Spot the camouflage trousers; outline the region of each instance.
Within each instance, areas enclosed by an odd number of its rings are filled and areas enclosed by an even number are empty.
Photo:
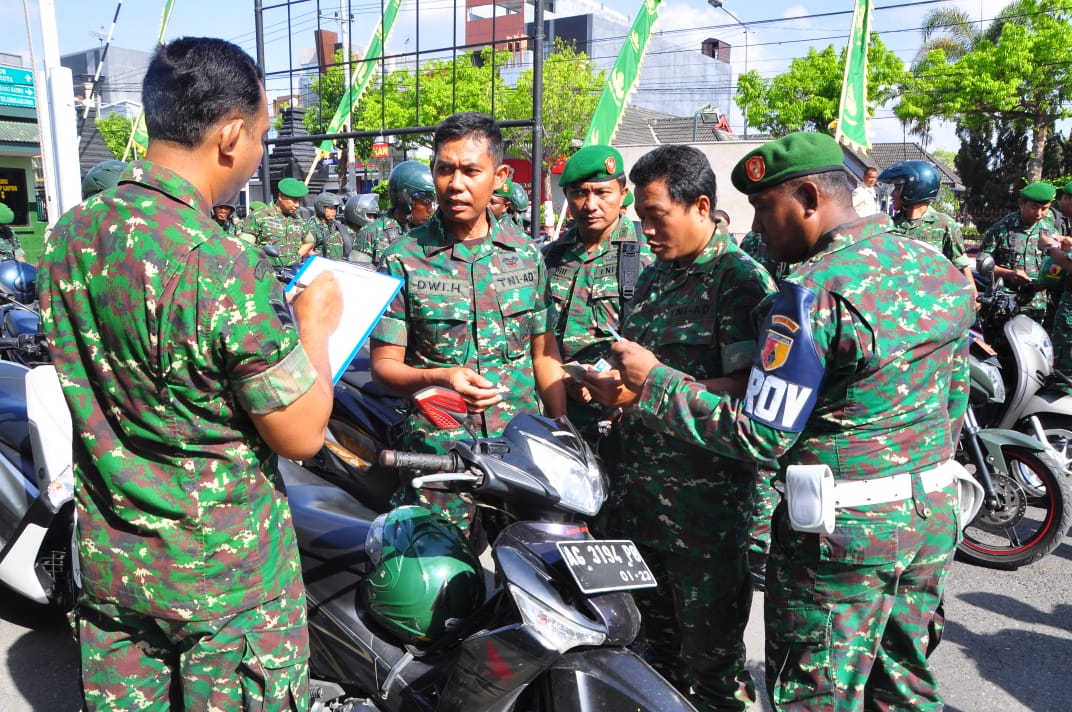
[[[180,621],[155,618],[83,595],[74,614],[81,651],[82,685],[85,712],[112,710],[190,710],[303,711],[309,709],[308,652],[305,599],[298,580],[297,595],[285,595],[251,609],[227,617],[202,621]]]
[[[711,548],[711,558],[704,558],[687,552],[679,553],[639,546],[659,584],[657,588],[634,592],[643,623],[640,645],[644,659],[689,699],[698,710],[743,710],[755,700],[755,685],[746,667],[746,654],[743,638],[751,605],[752,587],[743,547],[733,542]]]
[[[775,514],[765,602],[767,688],[776,709],[843,711],[867,709],[940,710],[944,706],[926,659],[939,642],[944,621],[941,611],[943,589],[958,537],[956,498],[951,489],[866,509],[839,510],[836,528],[831,535],[798,533],[789,528],[784,505]]]

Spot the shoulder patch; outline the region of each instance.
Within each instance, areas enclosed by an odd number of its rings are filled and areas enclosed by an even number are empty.
[[[812,338],[809,314],[815,295],[799,285],[783,282],[760,334],[760,347],[756,355],[744,399],[744,411],[752,420],[784,432],[801,432],[815,406],[825,374],[825,367]]]

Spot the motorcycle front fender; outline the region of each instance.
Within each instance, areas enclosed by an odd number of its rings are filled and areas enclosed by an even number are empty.
[[[978,437],[986,452],[988,462],[995,470],[1004,475],[1008,475],[1008,468],[1002,453],[1003,448],[1009,446],[1019,447],[1045,455],[1049,455],[1049,447],[1035,438],[1013,430],[989,428],[978,430]]]
[[[597,648],[565,654],[547,670],[547,688],[552,700],[551,708],[558,712],[586,712],[590,710],[627,710],[639,712],[695,712],[695,708],[668,682],[646,663],[630,650],[621,648]]]

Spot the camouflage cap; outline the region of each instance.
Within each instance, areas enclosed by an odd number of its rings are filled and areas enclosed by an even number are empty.
[[[1069,195],[1072,195],[1072,181],[1067,182],[1060,190],[1062,192]]]
[[[308,186],[304,183],[294,178],[283,178],[278,185],[278,192],[283,195],[294,198],[300,198],[306,196],[309,191]]]
[[[1056,195],[1056,188],[1051,184],[1042,181],[1038,181],[1025,186],[1019,193],[1020,197],[1031,202],[1042,203],[1048,203],[1053,201]]]
[[[3,203],[0,203],[0,225],[6,225],[12,223],[14,220],[14,214],[10,207]]]
[[[559,186],[564,187],[575,183],[588,182],[601,182],[624,177],[624,163],[620,152],[612,146],[604,145],[589,145],[580,149],[570,157],[565,166],[559,180]]]
[[[812,132],[795,132],[775,140],[770,141],[751,151],[738,162],[731,174],[731,182],[741,192],[747,195],[757,193],[794,178],[814,174],[846,169],[844,163],[844,156],[841,146],[829,135]]]

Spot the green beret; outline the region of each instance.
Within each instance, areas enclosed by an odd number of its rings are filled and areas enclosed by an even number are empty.
[[[768,142],[746,154],[736,165],[731,174],[731,181],[740,192],[749,195],[760,192],[791,179],[808,175],[845,169],[844,154],[840,145],[830,135],[813,132],[796,132]]]
[[[511,181],[507,179],[501,188],[494,191],[494,195],[508,199],[511,198],[511,194],[512,186]]]
[[[1056,189],[1053,185],[1046,182],[1039,181],[1030,184],[1021,189],[1020,193],[1020,197],[1031,202],[1042,203],[1048,203],[1053,201],[1056,195]]]
[[[0,225],[6,225],[12,223],[14,220],[14,214],[10,207],[3,203],[0,203]]]
[[[251,212],[262,209],[262,208],[267,207],[265,203],[261,201],[252,201],[249,205],[249,212]]]
[[[1060,190],[1067,194],[1072,195],[1072,180],[1063,186]]]
[[[305,183],[294,178],[283,178],[278,185],[278,190],[280,194],[294,198],[300,198],[306,196],[309,191],[308,187]]]
[[[629,191],[626,195],[622,202],[622,207],[626,208],[634,204],[634,195],[632,191]]]
[[[601,182],[624,177],[624,163],[620,152],[612,146],[602,145],[590,145],[582,148],[572,155],[567,162],[559,179],[559,186],[564,187],[572,184],[586,182]]]

